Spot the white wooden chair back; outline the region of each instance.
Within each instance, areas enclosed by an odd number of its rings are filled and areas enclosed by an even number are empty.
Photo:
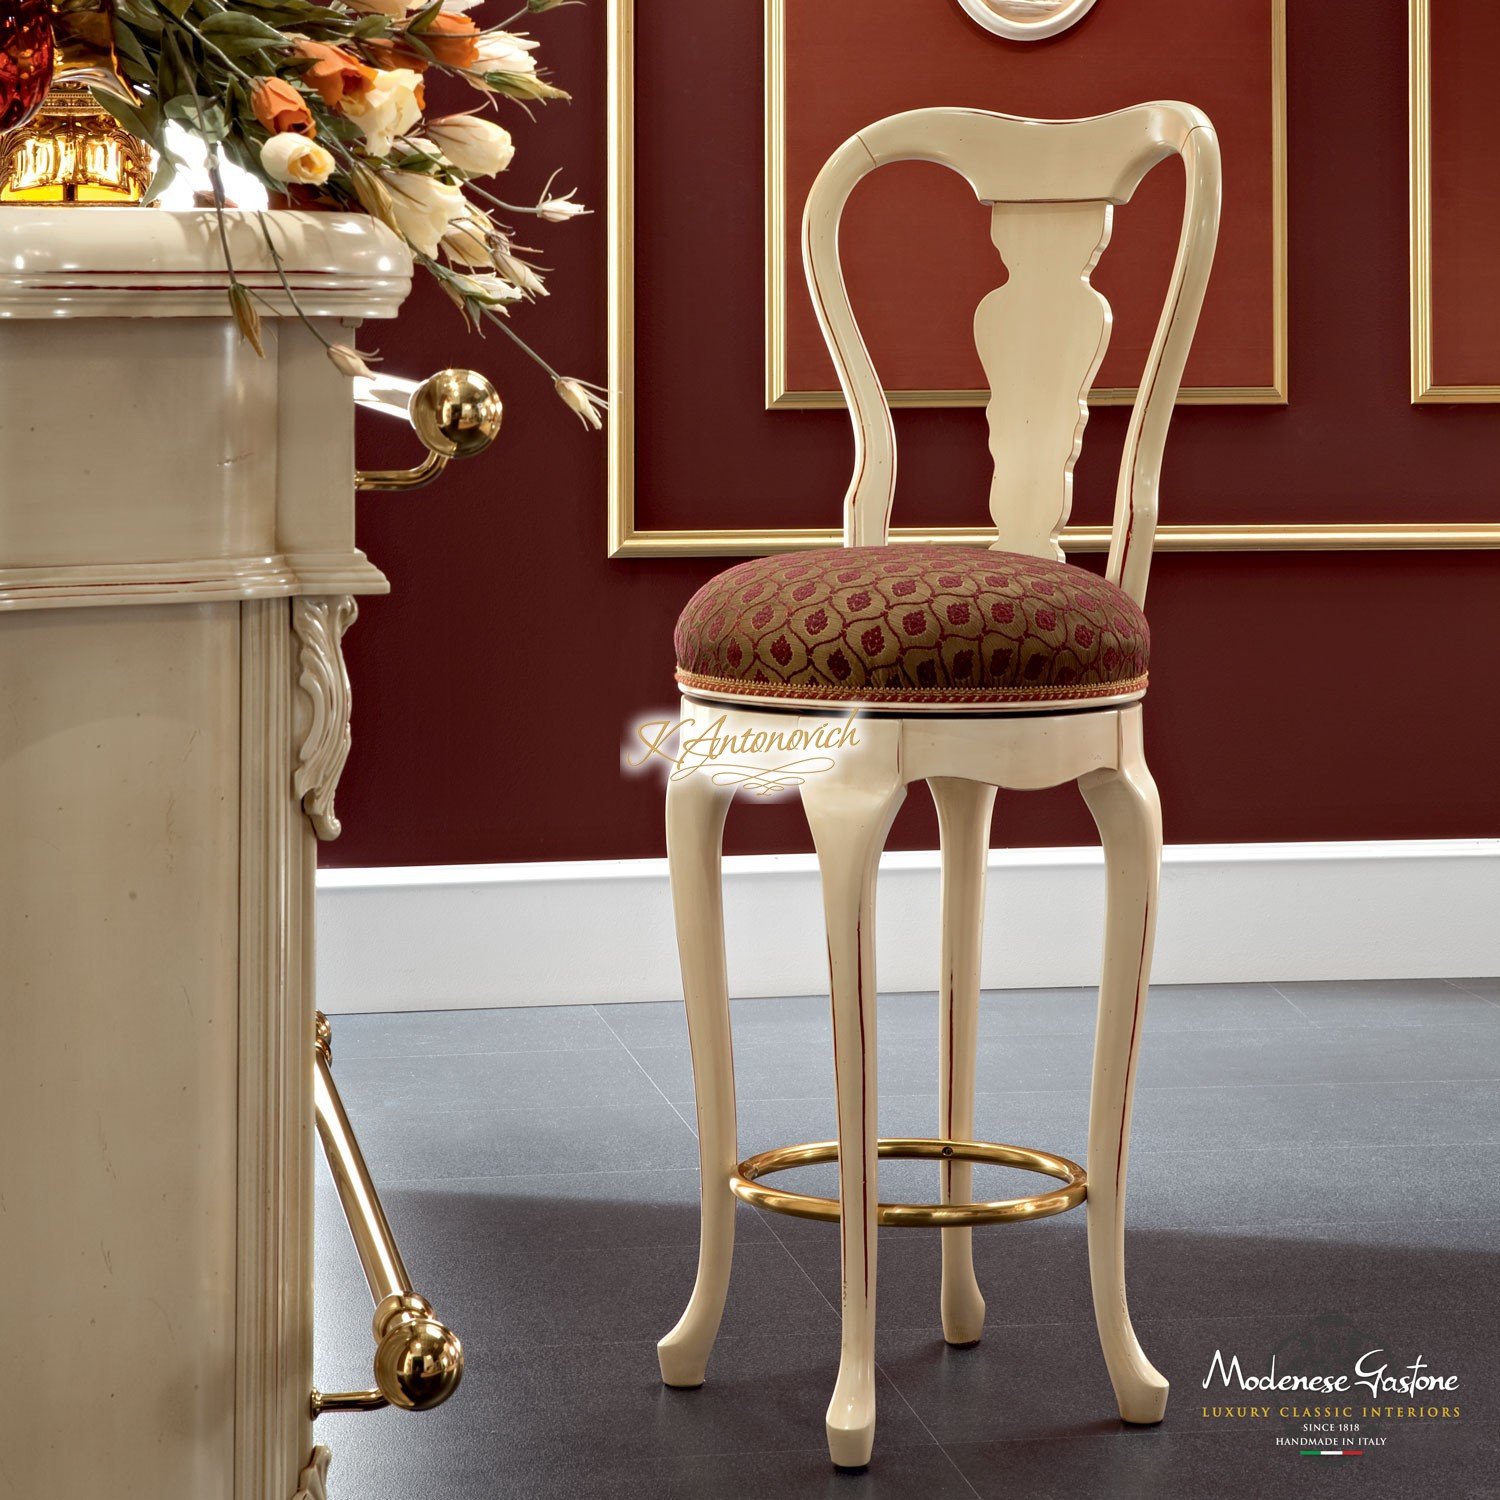
[[[1126,203],[1150,168],[1175,153],[1185,159],[1186,191],[1182,229],[1166,300],[1142,374],[1121,462],[1107,575],[1139,602],[1144,599],[1157,511],[1158,478],[1164,442],[1209,276],[1219,221],[1220,167],[1216,134],[1201,111],[1180,102],[1156,102],[1081,120],[1032,120],[970,109],[927,108],[889,116],[856,133],[829,158],[809,193],[803,220],[803,255],[810,293],[852,417],[856,449],[855,471],[845,500],[845,546],[885,544],[896,478],[896,449],[890,407],[854,318],[839,259],[839,224],[851,190],[870,170],[893,161],[924,159],[956,170],[992,210],[991,236],[1009,273],[1007,282],[982,299],[974,318],[975,342],[992,391],[987,413],[995,471],[989,503],[1000,549],[1061,559],[1060,535],[1070,513],[1073,471],[1088,414],[1087,397],[1108,344],[1112,312],[1088,279],[1109,239],[1114,205]]]

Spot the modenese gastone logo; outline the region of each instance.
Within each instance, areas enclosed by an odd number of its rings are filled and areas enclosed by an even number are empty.
[[[1420,1353],[1411,1364],[1394,1369],[1386,1350],[1377,1347],[1360,1354],[1349,1371],[1337,1373],[1277,1374],[1276,1355],[1272,1354],[1268,1373],[1245,1372],[1236,1353],[1226,1360],[1221,1350],[1215,1351],[1202,1386],[1207,1390],[1216,1378],[1227,1388],[1233,1385],[1245,1392],[1305,1392],[1322,1395],[1334,1395],[1356,1389],[1367,1390],[1374,1399],[1389,1395],[1410,1397],[1428,1393],[1457,1391],[1459,1376],[1433,1374]]]

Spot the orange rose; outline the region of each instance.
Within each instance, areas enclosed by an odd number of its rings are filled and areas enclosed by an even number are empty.
[[[319,94],[325,106],[335,109],[346,95],[360,95],[367,91],[374,77],[374,71],[343,49],[321,43],[303,40],[296,44],[297,54],[313,59],[311,65],[302,72],[302,79]]]
[[[306,103],[296,89],[279,78],[267,77],[256,82],[251,94],[252,110],[258,122],[270,135],[291,132],[312,136],[316,133],[315,123]]]
[[[478,58],[478,32],[474,21],[464,15],[439,12],[425,31],[419,34],[438,62],[450,67],[461,69],[470,67]]]
[[[478,61],[478,31],[474,22],[466,16],[440,12],[425,31],[411,33],[412,37],[421,41],[431,53],[431,58],[400,38],[378,38],[367,41],[363,46],[386,68],[404,67],[420,72],[426,71],[433,60],[456,69],[467,69]]]
[[[390,70],[404,68],[421,73],[430,68],[430,59],[424,54],[419,54],[412,48],[392,39],[374,37],[363,44],[365,51],[372,56],[382,69]]]

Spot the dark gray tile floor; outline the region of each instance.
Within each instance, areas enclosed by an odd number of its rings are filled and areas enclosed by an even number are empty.
[[[1500,982],[1481,980],[1159,988],[1153,992],[1139,1078],[1128,1241],[1133,1315],[1145,1349],[1174,1384],[1166,1422],[1152,1430],[1119,1423],[1091,1324],[1083,1215],[975,1232],[976,1266],[989,1305],[985,1340],[974,1349],[948,1350],[938,1332],[938,1239],[922,1231],[881,1231],[879,1407],[875,1462],[857,1475],[829,1467],[821,1427],[838,1360],[838,1238],[830,1226],[741,1211],[734,1281],[707,1386],[691,1393],[661,1387],[653,1344],[681,1312],[696,1263],[696,1150],[685,1026],[677,1003],[334,1018],[335,1072],[414,1278],[465,1339],[469,1366],[461,1393],[437,1413],[327,1416],[317,1435],[334,1449],[333,1500],[637,1500],[947,1497],[1257,1497],[1278,1493],[1500,1498],[1497,1247],[1500,1243]],[[1093,994],[1079,990],[989,993],[982,1011],[977,1134],[1084,1157]],[[1384,1439],[1352,1461],[1302,1457],[1298,1422],[1274,1414],[1285,1400],[1203,1389],[1215,1350],[1263,1373],[1271,1357],[1336,1370],[1370,1348],[1459,1377],[1459,1419],[1361,1419],[1362,1439]],[[743,1150],[832,1135],[831,1048],[825,1000],[734,1002]],[[331,1186],[319,1178],[317,1380],[326,1389],[369,1383],[369,1304]],[[882,1133],[935,1132],[938,1022],[932,996],[883,997],[879,1017]],[[885,1197],[932,1197],[931,1166],[888,1162],[881,1172]],[[975,1189],[988,1197],[1035,1190],[1033,1178],[982,1168]],[[1267,1404],[1270,1418],[1214,1416],[1214,1407]],[[833,1191],[831,1168],[800,1172],[805,1191]]]

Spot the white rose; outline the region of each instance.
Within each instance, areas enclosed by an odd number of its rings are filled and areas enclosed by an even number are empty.
[[[357,11],[380,14],[394,19],[404,17],[412,7],[408,0],[346,0],[350,7]]]
[[[361,94],[346,94],[341,102],[340,109],[363,132],[367,152],[381,158],[390,154],[396,138],[412,130],[421,119],[420,92],[423,80],[415,70],[403,69],[377,70],[369,88]]]
[[[554,380],[554,389],[564,404],[578,416],[585,427],[598,430],[603,426],[600,413],[608,409],[606,403],[577,380],[569,377],[559,377]]]
[[[337,165],[332,154],[315,141],[295,132],[284,132],[269,137],[261,147],[260,160],[263,170],[276,181],[287,184],[321,185],[327,181]]]
[[[476,73],[499,72],[514,74],[534,74],[537,65],[530,54],[539,45],[534,39],[500,30],[481,33],[477,46],[477,58],[469,70]]]
[[[448,160],[461,171],[471,176],[488,176],[505,170],[516,154],[511,134],[501,126],[470,114],[463,114],[430,121],[426,131]]]
[[[423,255],[436,257],[441,242],[453,224],[466,218],[471,210],[459,188],[422,174],[387,170],[380,173],[379,178],[390,194],[392,214],[402,235]]]
[[[536,214],[545,221],[555,223],[562,223],[589,212],[585,206],[572,200],[577,190],[575,188],[565,195],[557,196],[544,196],[536,206]]]
[[[494,225],[485,213],[471,205],[466,205],[467,211],[461,220],[455,223],[442,240],[442,248],[453,261],[466,266],[493,269],[495,263],[491,247],[495,238]]]
[[[461,295],[475,298],[488,304],[506,304],[524,300],[523,294],[519,288],[495,274],[485,274],[456,276],[452,284]]]
[[[550,295],[541,278],[532,267],[512,254],[504,245],[496,245],[492,251],[493,265],[500,275],[528,296],[533,297]]]
[[[376,377],[362,356],[350,345],[336,343],[328,345],[326,351],[330,360],[341,373],[351,378],[374,380]]]

